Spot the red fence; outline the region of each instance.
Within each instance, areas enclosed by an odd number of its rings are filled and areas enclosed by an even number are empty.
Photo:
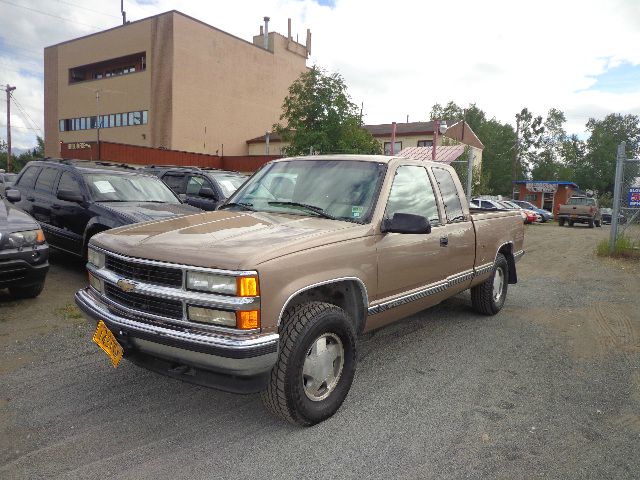
[[[83,142],[61,143],[61,157],[85,160],[99,160],[122,163],[144,165],[172,165],[220,168],[245,172],[253,172],[269,161],[282,157],[277,155],[241,156],[228,156],[222,157],[214,155],[130,145],[103,141],[99,146],[99,153],[97,142]]]

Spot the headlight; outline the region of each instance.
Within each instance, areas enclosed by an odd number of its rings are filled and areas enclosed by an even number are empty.
[[[192,306],[188,306],[188,314],[189,320],[197,322],[219,325],[230,327],[236,327],[236,316],[235,312],[224,311],[201,307]]]
[[[91,248],[88,248],[88,262],[92,264],[98,268],[104,268],[105,264],[105,254]]]
[[[42,230],[34,230],[10,233],[5,241],[8,248],[19,248],[29,246],[41,245],[45,243],[45,239]]]
[[[215,293],[243,296],[258,296],[258,281],[257,277],[236,277],[203,272],[189,271],[187,275],[186,285],[188,290],[194,290]]]

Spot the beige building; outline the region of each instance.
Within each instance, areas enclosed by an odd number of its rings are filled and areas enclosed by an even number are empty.
[[[171,11],[159,15],[45,48],[45,151],[47,156],[60,156],[61,142],[68,144],[101,141],[192,152],[225,155],[245,155],[249,153],[246,139],[263,134],[279,119],[282,104],[290,85],[306,68],[306,61],[310,53],[310,34],[308,30],[305,45],[292,39],[290,27],[287,36],[268,31],[268,21],[251,43],[176,11]]]

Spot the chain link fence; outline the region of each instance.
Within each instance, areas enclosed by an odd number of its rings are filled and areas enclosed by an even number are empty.
[[[618,148],[614,194],[614,201],[611,222],[612,227],[609,248],[609,253],[640,258],[640,158],[626,158],[624,142]]]

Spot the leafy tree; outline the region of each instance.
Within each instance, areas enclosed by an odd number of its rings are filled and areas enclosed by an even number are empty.
[[[534,117],[532,113],[527,108],[523,108],[520,112],[516,114],[516,140],[515,147],[513,151],[511,177],[512,181],[524,178],[529,168],[529,164],[536,158],[537,150],[541,144],[544,131],[543,121],[541,116]]]
[[[551,108],[548,113],[543,125],[544,131],[541,137],[540,146],[540,151],[536,154],[532,156],[531,164],[531,178],[539,180],[561,180],[560,174],[563,170],[562,153],[562,148],[567,136],[563,126],[566,121],[566,118],[563,112],[555,108]]]
[[[596,190],[600,195],[607,192],[613,194],[617,147],[622,141],[626,142],[626,157],[637,157],[640,152],[640,118],[636,115],[624,115],[615,113],[607,115],[603,120],[589,119],[585,127],[591,133],[586,143],[586,152],[582,163],[576,167],[576,178],[581,188]]]
[[[12,172],[18,172],[30,161],[44,157],[44,141],[41,137],[37,136],[37,146],[17,156],[12,153]],[[7,170],[7,143],[0,139],[0,169]]]
[[[364,128],[358,107],[350,100],[344,80],[338,73],[328,74],[323,70],[315,66],[303,74],[289,87],[289,95],[284,99],[283,112],[280,118],[285,124],[275,124],[273,128],[289,146],[284,149],[287,155],[307,154],[310,150],[322,153],[356,153],[377,154],[382,152],[380,143]]]

